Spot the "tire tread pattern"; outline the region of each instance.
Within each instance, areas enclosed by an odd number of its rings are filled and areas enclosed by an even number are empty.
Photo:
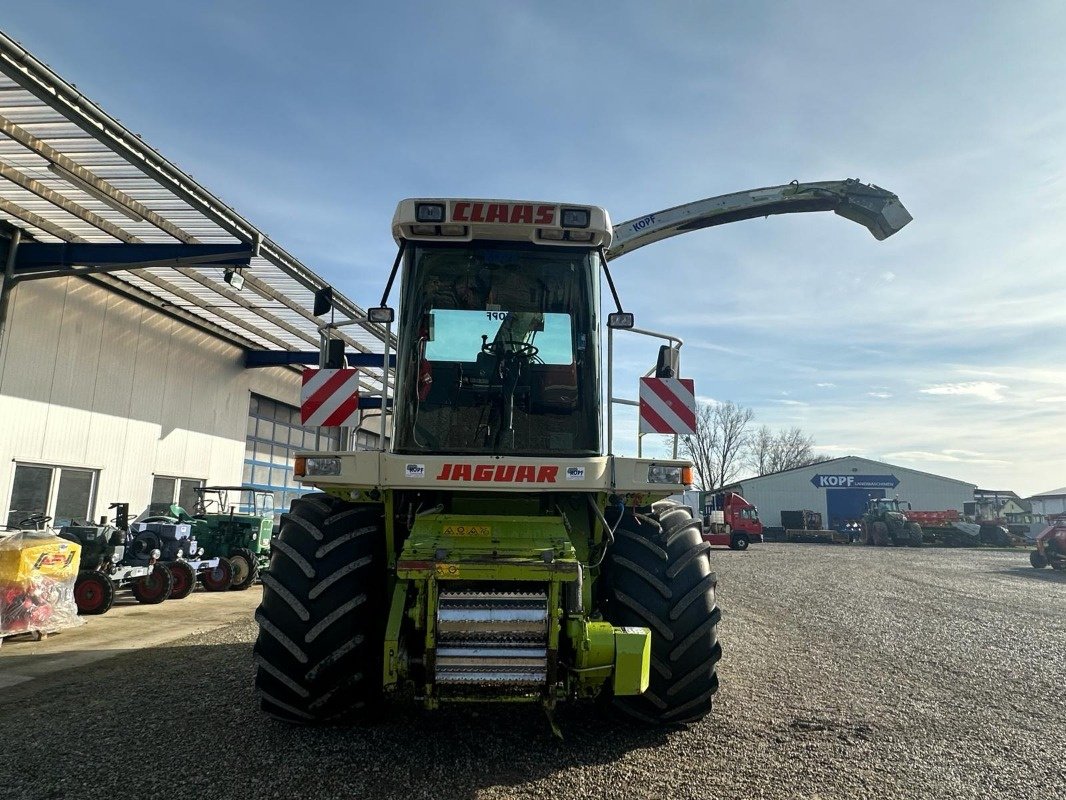
[[[617,522],[615,540],[608,551],[602,583],[606,618],[615,625],[648,627],[652,632],[652,666],[649,688],[643,695],[614,697],[614,706],[627,716],[647,724],[672,725],[694,722],[709,713],[718,684],[716,666],[722,651],[716,635],[721,613],[715,602],[716,579],[707,556],[710,547],[702,539],[698,522],[685,507],[665,500],[638,512],[626,508]]]
[[[295,498],[271,544],[271,567],[263,573],[263,600],[255,616],[261,630],[254,647],[257,692],[262,710],[271,716],[290,723],[303,724],[351,721],[374,705],[381,693],[382,647],[387,606],[385,600],[384,528],[381,504],[354,504],[321,493]]]

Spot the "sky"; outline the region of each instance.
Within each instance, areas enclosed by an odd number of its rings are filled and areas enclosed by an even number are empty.
[[[637,251],[612,264],[619,292],[640,326],[682,336],[682,370],[707,402],[731,400],[754,409],[756,424],[803,428],[826,456],[859,455],[1029,496],[1066,485],[1066,75],[1066,4],[1059,2],[586,2],[211,2],[39,1],[7,5],[1,27],[12,37],[362,306],[375,304],[395,252],[389,225],[397,201],[414,196],[515,198],[602,205],[616,222],[705,197],[790,182],[858,178],[897,192],[915,221],[885,243],[834,214],[800,214],[748,221],[680,236]],[[630,385],[654,363],[656,345],[631,337],[620,349],[616,385]],[[636,417],[619,411],[617,453],[634,449]]]

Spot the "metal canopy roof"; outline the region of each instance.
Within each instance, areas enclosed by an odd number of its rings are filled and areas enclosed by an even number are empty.
[[[318,350],[320,320],[312,314],[313,294],[327,283],[95,104],[14,41],[0,33],[0,217],[39,242],[184,244],[245,243],[256,246],[241,292],[226,284],[220,266],[155,267],[91,275],[84,278],[127,295],[249,350]],[[385,327],[367,322],[365,311],[335,290],[334,305],[340,313],[360,322],[333,334],[358,352],[382,353],[387,336]],[[380,370],[364,370],[364,389],[380,392]]]

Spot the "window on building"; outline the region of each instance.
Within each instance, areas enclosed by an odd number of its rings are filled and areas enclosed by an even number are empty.
[[[247,487],[273,492],[276,515],[287,510],[292,499],[309,491],[296,482],[293,475],[295,453],[301,451],[338,449],[338,436],[336,431],[328,429],[320,432],[318,428],[301,426],[299,408],[253,394],[250,403],[247,441],[242,484]]]
[[[150,508],[151,513],[165,512],[172,504],[176,504],[190,513],[194,513],[197,503],[195,489],[204,486],[204,479],[181,478],[156,475],[153,480]]]
[[[97,471],[48,465],[16,464],[11,496],[7,517],[7,527],[18,528],[21,521],[36,514],[53,517],[51,524],[58,527],[69,524],[73,521],[82,522],[92,520],[97,479]]]

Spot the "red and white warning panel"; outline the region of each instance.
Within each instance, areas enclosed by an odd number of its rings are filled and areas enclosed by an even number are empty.
[[[696,403],[694,393],[694,383],[693,379],[659,378],[646,377],[640,379],[639,400],[639,433],[654,433],[692,435],[696,434]]]
[[[330,427],[355,427],[359,424],[358,397],[358,369],[315,369],[307,368],[302,372],[301,406],[301,421],[303,425]]]

